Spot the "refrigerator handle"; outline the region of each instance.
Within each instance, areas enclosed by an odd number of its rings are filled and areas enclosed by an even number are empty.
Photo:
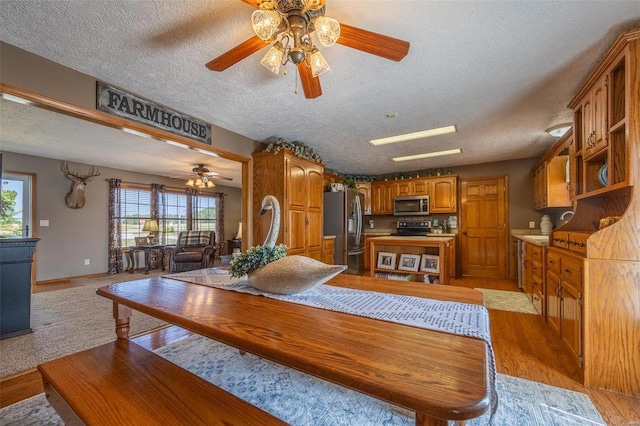
[[[356,200],[355,198],[356,204],[356,238],[357,246],[360,247],[361,245],[361,237],[363,217],[362,214],[362,210],[360,202],[360,198],[359,194],[356,194]]]

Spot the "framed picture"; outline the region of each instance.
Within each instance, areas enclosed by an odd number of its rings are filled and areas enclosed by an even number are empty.
[[[408,254],[401,254],[398,269],[401,270],[410,271],[414,272],[418,271],[420,264],[420,255]]]
[[[423,254],[421,260],[420,270],[424,272],[438,273],[440,272],[439,263],[439,256],[435,255]]]
[[[396,259],[396,253],[379,252],[378,257],[377,268],[386,269],[391,269],[391,270],[395,269]]]
[[[136,246],[143,246],[148,244],[148,242],[147,237],[135,237],[135,242]]]

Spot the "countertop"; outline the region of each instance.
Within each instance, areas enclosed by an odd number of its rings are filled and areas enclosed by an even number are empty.
[[[337,237],[334,235],[324,235],[323,238],[326,239],[334,239]]]
[[[516,234],[512,233],[512,236],[521,240],[535,245],[542,246],[549,246],[549,235],[530,235]]]
[[[454,238],[451,236],[447,236],[442,234],[437,236],[431,236],[427,237],[423,236],[383,236],[375,237],[375,241],[399,241],[414,242],[418,241],[431,242],[449,242]]]

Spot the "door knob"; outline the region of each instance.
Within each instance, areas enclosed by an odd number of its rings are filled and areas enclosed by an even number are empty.
[[[463,231],[463,233],[462,231],[463,235],[467,235],[467,231]]]

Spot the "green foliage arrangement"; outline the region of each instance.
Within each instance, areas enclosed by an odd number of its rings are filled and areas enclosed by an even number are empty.
[[[351,178],[347,177],[345,177],[343,181],[343,184],[347,187],[353,190],[357,190],[357,182]]]
[[[265,151],[272,152],[276,155],[281,149],[288,149],[293,152],[294,155],[301,158],[315,161],[319,163],[323,163],[321,156],[302,142],[298,141],[289,142],[282,138],[270,138],[264,142],[270,142]]]
[[[248,249],[245,253],[238,255],[231,260],[229,272],[232,277],[239,278],[258,268],[263,267],[269,263],[279,259],[285,257],[288,247],[282,243],[273,247],[261,246],[254,246]]]

